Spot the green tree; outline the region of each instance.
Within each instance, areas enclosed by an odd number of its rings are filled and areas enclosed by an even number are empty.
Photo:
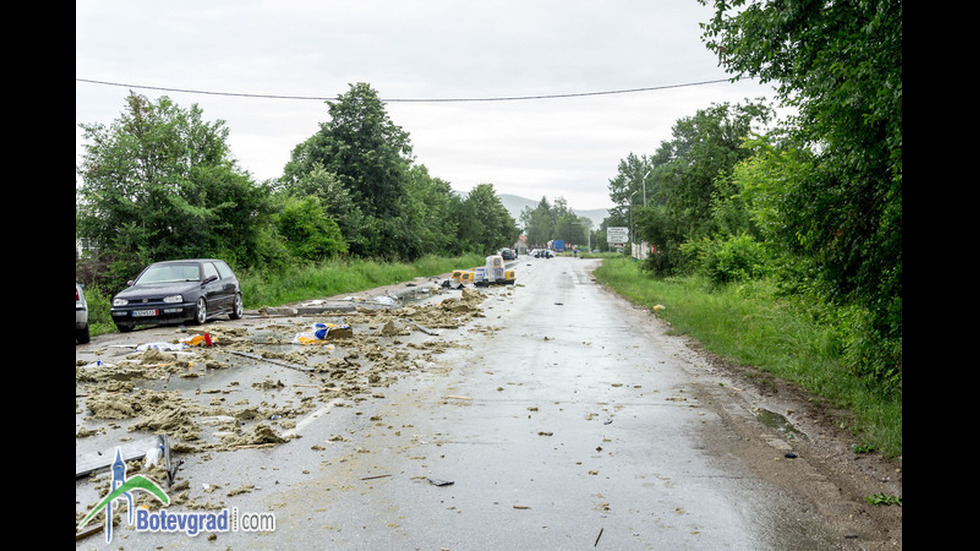
[[[534,208],[525,207],[520,216],[524,231],[532,246],[541,246],[554,239],[561,239],[570,244],[586,244],[588,240],[588,232],[591,228],[592,222],[587,218],[576,215],[573,210],[569,208],[566,200],[562,197],[556,198],[553,205],[549,203],[546,197],[542,197],[541,201]]]
[[[459,222],[453,215],[462,199],[452,190],[449,182],[431,176],[425,165],[413,165],[409,170],[409,177],[405,187],[401,219],[407,239],[404,245],[406,255],[413,258],[431,254],[458,254],[463,252],[458,243],[457,237]]]
[[[554,222],[551,206],[546,197],[542,197],[541,201],[533,209],[530,207],[525,207],[520,216],[521,222],[524,228],[524,232],[532,246],[541,246],[548,242],[552,237],[554,229]]]
[[[364,83],[356,83],[335,101],[328,102],[329,120],[321,124],[318,132],[295,148],[280,183],[287,191],[306,175],[321,168],[334,176],[363,215],[354,233],[345,233],[350,230],[341,225],[355,255],[388,258],[403,256],[407,252],[405,244],[414,238],[404,233],[402,222],[405,188],[409,178],[412,150],[408,134],[390,119],[376,91]]]
[[[86,142],[82,162],[77,171],[82,183],[77,191],[76,230],[78,235],[98,243],[103,257],[110,262],[110,271],[123,280],[149,262],[171,258],[197,256],[220,256],[240,266],[257,262],[274,247],[267,247],[272,209],[271,194],[267,188],[256,185],[245,172],[239,170],[229,153],[227,142],[228,131],[223,121],[206,122],[199,106],[183,109],[164,96],[154,103],[143,96],[131,94],[126,99],[126,109],[112,125],[81,124]]]
[[[672,139],[662,142],[652,157],[637,157],[633,154],[621,163],[619,176],[610,183],[610,188],[623,203],[616,214],[633,220],[639,238],[653,244],[660,253],[649,256],[645,267],[659,275],[670,275],[684,272],[693,268],[679,247],[688,241],[699,241],[711,237],[720,230],[719,222],[733,223],[735,211],[724,208],[734,193],[730,175],[737,163],[751,155],[742,142],[754,131],[764,128],[773,119],[773,109],[761,102],[748,101],[741,104],[717,104],[676,122],[672,131]],[[746,228],[730,228],[733,235],[742,232]],[[645,207],[641,194],[647,198]]]
[[[643,205],[648,193],[652,199],[656,191],[650,177],[658,165],[657,160],[652,157],[629,153],[626,158],[621,160],[618,166],[616,176],[609,181],[608,186],[611,201],[620,208],[628,211],[630,205],[638,203]]]
[[[500,248],[512,246],[518,236],[518,230],[515,222],[496,194],[492,184],[485,183],[478,185],[471,190],[459,206],[457,213],[457,221],[459,229],[459,238],[466,252],[473,252],[481,254],[488,254]]]
[[[720,104],[698,111],[694,116],[681,119],[674,125],[672,141],[662,143],[656,157],[663,159],[664,171],[654,192],[655,202],[666,206],[669,213],[678,218],[687,239],[697,239],[710,235],[715,229],[713,208],[720,193],[724,196],[733,169],[738,162],[748,157],[752,153],[743,147],[743,141],[757,128],[768,123],[772,118],[772,110],[761,103],[747,102],[739,105]]]
[[[334,220],[327,215],[317,196],[296,197],[288,195],[281,206],[281,210],[275,217],[278,233],[284,240],[284,245],[293,257],[308,261],[321,261],[343,255],[347,250],[347,243],[343,240],[340,228]]]
[[[285,197],[307,197],[316,198],[322,210],[323,216],[333,221],[337,226],[345,242],[345,249],[363,250],[370,246],[363,241],[364,214],[349,193],[336,176],[317,162],[301,173],[286,171],[290,174],[280,179],[277,186],[279,194]]]
[[[588,240],[588,232],[591,230],[592,221],[586,217],[582,217],[575,215],[561,217],[556,224],[555,233],[555,239],[561,239],[568,245],[586,246]]]
[[[705,41],[718,55],[734,78],[750,76],[776,85],[782,102],[798,111],[788,131],[789,147],[807,157],[808,171],[796,173],[778,212],[777,235],[786,249],[796,249],[810,270],[803,278],[818,284],[820,293],[838,305],[857,304],[871,312],[869,339],[882,343],[896,343],[888,351],[866,359],[874,372],[901,370],[902,297],[902,0],[867,2],[839,2],[816,0],[806,2],[699,0],[716,8],[714,17],[703,25]]]

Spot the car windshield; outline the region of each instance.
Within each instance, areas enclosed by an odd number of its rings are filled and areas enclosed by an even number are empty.
[[[165,283],[187,281],[200,281],[200,271],[197,264],[168,264],[166,265],[151,265],[136,281],[137,284],[151,283]]]

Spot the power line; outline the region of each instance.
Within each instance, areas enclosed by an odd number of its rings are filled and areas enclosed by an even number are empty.
[[[728,78],[686,83],[591,92],[513,96],[461,98],[397,98],[381,99],[387,103],[453,103],[476,102],[495,102],[540,100],[628,94],[707,85],[732,81]],[[196,94],[241,97],[260,99],[278,99],[312,101],[325,101],[336,100],[340,96],[330,97],[278,95],[213,91],[129,84],[80,78],[76,78],[76,82],[81,82],[109,86]]]

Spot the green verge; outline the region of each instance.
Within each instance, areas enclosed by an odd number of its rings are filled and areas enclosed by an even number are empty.
[[[458,257],[440,257],[428,256],[412,262],[384,262],[357,259],[325,262],[319,264],[293,267],[281,273],[244,272],[240,278],[246,308],[252,309],[264,306],[277,306],[288,303],[360,291],[376,287],[406,282],[418,277],[429,277],[447,273],[460,268],[468,268],[485,263],[485,258],[477,255]]]
[[[900,393],[887,393],[875,385],[856,377],[842,362],[839,329],[822,324],[816,307],[779,294],[774,283],[767,281],[755,281],[716,287],[697,277],[669,278],[654,278],[643,272],[636,261],[606,258],[594,274],[598,280],[633,303],[649,309],[669,323],[674,332],[695,338],[706,350],[735,363],[753,366],[792,383],[848,414],[840,422],[851,431],[858,442],[854,449],[865,450],[874,449],[889,457],[900,458],[902,454],[902,398]]]

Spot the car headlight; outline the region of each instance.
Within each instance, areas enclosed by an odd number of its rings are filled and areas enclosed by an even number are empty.
[[[128,305],[128,300],[121,298],[116,298],[112,301],[113,306],[119,307]]]
[[[179,295],[173,295],[165,297],[164,296],[163,302],[166,303],[179,303],[183,302],[183,300],[182,295],[177,294]]]

